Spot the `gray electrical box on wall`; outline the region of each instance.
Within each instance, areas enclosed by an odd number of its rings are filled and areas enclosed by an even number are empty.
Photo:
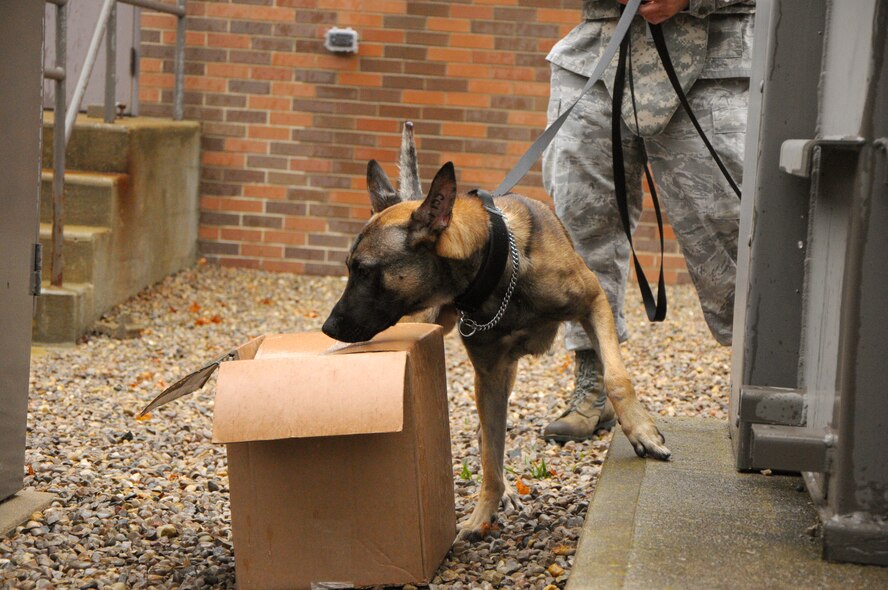
[[[325,35],[325,48],[329,51],[337,53],[358,53],[358,33],[350,27],[348,28],[333,28],[327,31]]]

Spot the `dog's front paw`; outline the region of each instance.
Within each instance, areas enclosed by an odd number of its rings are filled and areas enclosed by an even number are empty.
[[[480,503],[475,508],[470,516],[465,520],[458,524],[458,532],[456,540],[472,542],[479,541],[486,537],[490,532],[491,526],[496,520],[496,516],[493,510],[484,509]]]
[[[665,446],[665,438],[650,418],[649,418],[633,428],[624,427],[624,432],[632,445],[636,453],[640,457],[645,457],[649,456],[657,459],[666,461],[670,460],[672,455],[670,450]]]
[[[458,533],[455,541],[474,542],[483,540],[489,533],[491,527],[490,523],[485,523],[479,526],[473,525],[467,522],[463,522],[458,525]]]

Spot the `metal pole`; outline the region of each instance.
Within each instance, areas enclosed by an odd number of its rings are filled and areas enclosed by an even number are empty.
[[[175,83],[173,103],[173,116],[174,120],[183,120],[183,114],[184,65],[185,25],[185,0],[178,0],[178,6],[182,11],[181,15],[177,17],[177,32],[175,54]]]
[[[106,67],[105,86],[104,109],[104,121],[107,123],[113,123],[116,117],[116,101],[115,97],[116,87],[116,41],[117,7],[116,1],[112,6],[107,26],[105,38],[106,44]]]
[[[50,278],[52,286],[61,287],[63,279],[63,206],[65,159],[67,136],[65,125],[66,117],[66,75],[63,75],[55,82],[55,103],[53,145],[52,216],[52,252],[50,266]],[[56,10],[56,69],[60,69],[64,74],[66,65],[67,23],[67,12],[65,3],[58,3]]]
[[[82,71],[73,95],[65,123],[65,131],[66,143],[70,138],[74,125],[91,73],[96,61],[98,50],[113,8],[117,0],[105,0],[98,18],[96,28],[90,43]]]
[[[119,0],[120,2],[137,7],[144,8],[168,14],[172,14],[181,17],[185,17],[185,10],[184,5],[173,6],[157,0]]]

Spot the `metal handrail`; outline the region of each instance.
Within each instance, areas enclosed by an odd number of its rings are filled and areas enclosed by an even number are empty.
[[[186,0],[175,0],[176,4],[169,4],[156,0],[104,0],[80,76],[76,84],[70,107],[66,103],[66,69],[67,15],[65,10],[68,0],[44,0],[56,6],[56,65],[44,68],[44,77],[55,81],[55,100],[53,152],[52,251],[50,278],[52,286],[62,286],[63,203],[65,160],[65,150],[73,132],[74,125],[97,57],[102,38],[106,38],[106,71],[104,105],[104,121],[112,124],[116,116],[115,92],[116,84],[116,10],[118,2],[138,7],[177,16],[177,32],[174,62],[175,76],[173,103],[173,118],[180,121],[183,117],[184,55]]]

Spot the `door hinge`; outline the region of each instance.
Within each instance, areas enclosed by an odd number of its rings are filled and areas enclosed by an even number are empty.
[[[139,72],[139,57],[138,52],[136,48],[131,48],[130,53],[130,75],[133,77],[137,77]]]
[[[42,253],[43,247],[41,243],[35,243],[34,246],[32,266],[30,277],[30,294],[33,296],[41,296],[42,278]]]

